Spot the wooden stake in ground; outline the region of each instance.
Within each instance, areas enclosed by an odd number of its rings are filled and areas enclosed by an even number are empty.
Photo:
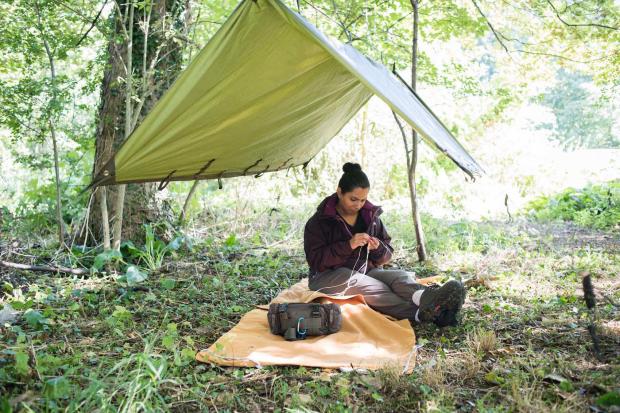
[[[590,274],[586,273],[582,275],[582,283],[584,294],[584,299],[588,309],[589,319],[589,324],[587,328],[593,341],[593,350],[597,359],[601,360],[600,346],[600,342],[596,332],[596,324],[597,320],[596,313],[596,301]]]

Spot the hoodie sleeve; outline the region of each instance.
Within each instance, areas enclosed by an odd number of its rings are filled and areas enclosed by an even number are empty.
[[[349,241],[341,241],[333,243],[328,243],[316,218],[314,217],[307,222],[304,232],[304,248],[307,261],[312,271],[322,272],[330,268],[343,266],[353,251],[350,246]]]
[[[383,265],[390,261],[392,257],[393,249],[390,244],[391,238],[381,220],[378,217],[373,225],[377,225],[373,232],[375,237],[381,241],[379,247],[376,249],[371,251],[369,255],[369,259],[377,266]]]

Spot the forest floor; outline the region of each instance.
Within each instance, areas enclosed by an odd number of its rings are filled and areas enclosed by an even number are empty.
[[[129,287],[127,280],[111,271],[81,277],[28,272],[0,267],[3,292],[0,304],[10,304],[16,314],[3,310],[4,323],[0,325],[0,412],[23,411],[212,411],[217,412],[308,411],[419,411],[508,412],[574,411],[619,412],[620,404],[620,233],[589,230],[564,223],[514,222],[463,222],[436,224],[427,233],[432,258],[424,267],[414,263],[411,245],[395,236],[396,266],[413,270],[422,276],[439,274],[463,280],[469,290],[459,327],[440,329],[431,324],[415,327],[418,349],[414,373],[402,376],[393,367],[373,372],[332,370],[296,367],[226,368],[196,362],[193,355],[213,343],[255,305],[268,303],[278,292],[299,280],[307,272],[300,243],[279,240],[268,244],[228,236],[195,242],[190,251],[179,250],[165,257],[160,268],[150,273],[147,279]],[[30,264],[59,260],[59,253],[16,241],[0,240],[0,260]],[[588,273],[593,278],[598,306],[596,311],[599,352],[595,354],[588,330],[589,314],[582,297],[581,278]],[[388,227],[393,229],[400,217],[392,217]]]

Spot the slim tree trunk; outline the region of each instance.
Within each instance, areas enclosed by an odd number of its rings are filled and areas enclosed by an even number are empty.
[[[184,225],[186,220],[187,210],[189,206],[190,201],[199,184],[200,180],[195,180],[186,198],[180,215],[179,220],[180,225]]]
[[[50,117],[49,124],[53,147],[54,166],[55,176],[56,198],[56,212],[58,227],[58,238],[60,247],[64,247],[64,224],[62,216],[62,208],[60,183],[59,160],[57,140],[53,121]],[[38,26],[49,62],[50,66],[52,90],[52,101],[50,106],[52,107],[52,117],[56,99],[56,75],[54,57],[46,37],[42,24],[41,14],[38,2],[36,2],[35,6],[37,13]]]
[[[110,231],[109,224],[109,217],[107,203],[107,189],[105,186],[100,189],[98,193],[101,211],[101,220],[103,228],[103,245],[105,252],[111,249]]]
[[[362,118],[360,130],[360,142],[361,164],[363,169],[365,169],[367,165],[366,162],[366,146],[365,148],[367,134],[368,122],[367,115],[368,109],[367,104],[363,109],[362,114]]]
[[[127,139],[131,133],[132,129],[133,107],[132,108],[133,87],[132,79],[133,77],[133,54],[133,43],[134,7],[133,0],[129,6],[129,16],[127,20],[127,45],[126,58],[125,62],[126,66],[125,99],[125,116],[124,139]],[[126,185],[119,185],[115,203],[115,219],[112,233],[113,237],[112,248],[116,250],[120,250],[122,236],[123,214]],[[145,44],[148,38],[148,31],[145,32]]]
[[[64,244],[64,224],[62,216],[61,187],[60,186],[59,159],[56,135],[54,127],[52,122],[50,120],[50,130],[52,138],[54,158],[54,163],[56,190],[56,212],[58,224],[58,230],[59,244],[61,248]]]
[[[412,207],[412,213],[417,243],[417,252],[419,261],[423,262],[427,258],[424,235],[421,223],[417,199],[416,176],[416,171],[418,155],[418,141],[416,131],[412,129],[412,136],[411,159],[408,166],[409,187]],[[418,53],[417,49],[418,35],[418,23],[419,25],[418,12],[419,0],[411,0],[414,14],[413,25],[412,52],[412,74],[411,86],[413,90],[416,90],[417,76],[417,61]]]

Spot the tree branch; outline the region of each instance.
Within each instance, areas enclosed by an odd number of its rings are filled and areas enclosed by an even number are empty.
[[[586,64],[598,61],[604,60],[608,57],[606,56],[600,58],[584,61],[573,59],[558,54],[552,53],[540,52],[522,49],[509,49],[501,39],[502,38],[507,41],[512,41],[517,42],[524,46],[533,45],[530,43],[522,42],[521,40],[507,37],[502,33],[494,28],[486,16],[478,6],[475,0],[471,0],[480,14],[485,20],[487,24],[491,29],[495,37],[508,54],[514,52],[551,57],[576,63]]]
[[[77,49],[81,43],[88,35],[90,32],[95,26],[97,22],[107,3],[107,0],[104,0],[103,4],[101,8],[95,18],[92,22],[91,25],[87,31],[82,35],[78,41],[75,46]]]
[[[409,149],[407,139],[407,135],[405,131],[403,126],[398,118],[397,114],[392,110],[392,113],[397,124],[401,132],[405,148],[406,157],[407,165],[407,170],[410,171],[411,167],[411,152]]]
[[[81,275],[88,274],[88,271],[84,269],[78,269],[70,268],[59,266],[36,266],[16,263],[5,261],[0,261],[0,266],[8,268],[12,268],[22,270],[34,271],[51,272],[58,273],[58,272],[74,274],[75,275]]]
[[[553,10],[557,18],[565,25],[571,27],[595,27],[607,29],[612,30],[616,30],[614,31],[620,30],[619,28],[605,25],[596,23],[581,23],[583,24],[575,23],[569,23],[561,17],[559,12],[550,0],[546,0],[547,2]]]
[[[495,37],[500,44],[505,49],[506,53],[510,54],[510,53],[507,47],[504,43],[500,38],[500,37],[491,23],[484,13],[482,11],[475,0],[471,0],[474,5],[478,11],[480,15],[484,18],[487,24],[493,33]]]

